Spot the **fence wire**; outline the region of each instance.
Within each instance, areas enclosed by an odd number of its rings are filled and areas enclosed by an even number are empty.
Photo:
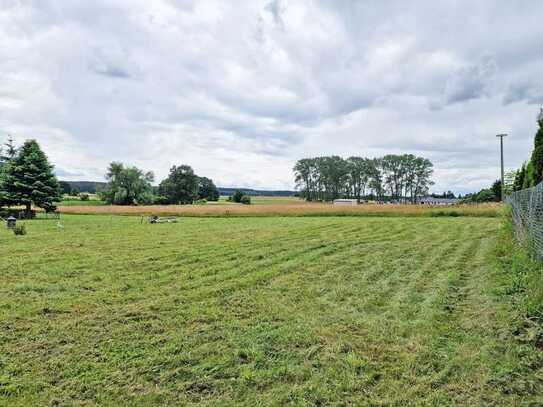
[[[512,207],[512,212],[516,235],[519,240],[528,244],[537,258],[543,261],[543,182],[534,187],[514,192],[507,196],[506,200]]]

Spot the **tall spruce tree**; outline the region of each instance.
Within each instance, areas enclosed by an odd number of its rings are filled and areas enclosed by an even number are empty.
[[[4,176],[3,187],[8,202],[12,205],[25,205],[27,216],[30,215],[32,205],[51,211],[56,208],[54,203],[61,200],[59,185],[57,180],[53,172],[53,166],[49,164],[48,159],[35,140],[27,140],[8,163]]]
[[[10,204],[7,195],[6,191],[4,190],[5,174],[9,163],[14,157],[17,151],[13,140],[10,136],[5,144],[2,146],[0,146],[0,207]]]
[[[5,162],[10,160],[13,159],[17,151],[14,141],[11,136],[10,136],[7,141],[2,148],[1,146],[0,149],[0,160]]]
[[[539,113],[537,121],[538,121],[539,128],[535,136],[534,143],[534,149],[532,153],[531,161],[533,166],[533,179],[532,184],[536,185],[543,180],[543,107]]]

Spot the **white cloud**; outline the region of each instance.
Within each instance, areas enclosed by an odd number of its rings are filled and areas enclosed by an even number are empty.
[[[489,184],[498,175],[496,133],[508,131],[506,164],[514,168],[529,156],[538,104],[543,102],[543,91],[539,78],[543,62],[537,39],[543,35],[539,17],[543,8],[532,1],[497,5],[493,2],[429,2],[425,5],[397,2],[247,0],[230,4],[217,0],[98,1],[86,2],[0,0],[0,133],[12,133],[17,141],[30,137],[40,140],[63,179],[101,179],[110,160],[121,160],[155,172],[160,180],[173,164],[188,163],[200,174],[213,178],[219,185],[270,188],[293,188],[291,169],[297,158],[323,154],[362,155],[407,152],[421,154],[433,160],[436,168],[436,190],[452,189],[464,192]]]

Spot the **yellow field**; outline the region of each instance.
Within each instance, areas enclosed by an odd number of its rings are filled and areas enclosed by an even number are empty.
[[[389,205],[367,204],[355,206],[339,206],[331,204],[315,203],[310,203],[299,201],[294,201],[290,203],[253,205],[227,204],[219,205],[165,205],[143,206],[73,206],[59,207],[59,212],[67,214],[105,214],[128,215],[167,215],[190,216],[214,216],[218,217],[235,216],[424,216],[469,216],[496,217],[500,215],[502,206],[498,204],[464,205],[445,207],[431,207],[420,205]]]

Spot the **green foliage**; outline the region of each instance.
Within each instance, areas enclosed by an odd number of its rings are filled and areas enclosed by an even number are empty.
[[[195,203],[193,204],[198,205],[203,205],[207,204],[208,201],[205,199],[199,199],[193,202]]]
[[[539,126],[534,139],[534,148],[532,152],[531,158],[527,164],[522,166],[518,173],[514,183],[516,190],[529,188],[534,186],[543,181],[543,107],[539,113],[537,120]]]
[[[13,233],[16,235],[26,235],[27,233],[25,224],[20,224],[22,225],[16,225],[13,229]]]
[[[517,176],[517,175],[520,170],[514,171],[516,170],[511,170],[504,173],[504,191],[506,196],[514,191],[515,184],[515,180]]]
[[[522,189],[524,184],[524,180],[526,176],[526,163],[523,163],[521,167],[515,174],[513,185],[512,187],[513,191],[518,191]]]
[[[493,194],[493,200],[497,202],[502,200],[501,199],[502,184],[501,180],[497,180],[492,184],[491,189],[491,190]]]
[[[240,190],[236,190],[232,196],[230,197],[229,201],[237,203],[241,203],[242,197],[246,195]]]
[[[352,193],[353,197],[359,200],[365,196],[366,188],[372,176],[372,172],[374,168],[372,160],[366,158],[356,157],[350,157],[346,160],[348,181],[348,190]]]
[[[153,203],[159,205],[167,205],[169,204],[169,200],[167,197],[160,195],[155,195]]]
[[[85,193],[81,193],[80,195],[79,193],[79,197],[81,201],[89,201],[90,197],[89,194]]]
[[[9,205],[10,204],[7,193],[3,185],[4,184],[9,162],[15,155],[17,150],[16,149],[13,141],[10,137],[7,142],[2,146],[0,146],[0,208],[5,205]]]
[[[433,170],[433,165],[429,160],[409,154],[402,155],[388,155],[379,159],[370,159],[359,157],[350,157],[346,160],[338,156],[331,156],[301,159],[294,165],[295,181],[301,196],[310,201],[328,201],[338,198],[346,197],[360,200],[369,194],[382,200],[387,193],[390,199],[415,202],[417,198],[428,193],[429,187],[433,184],[431,177]]]
[[[204,199],[208,201],[218,201],[220,197],[219,191],[211,179],[204,177],[199,177],[198,198],[200,199]]]
[[[171,167],[169,175],[166,179],[161,182],[158,189],[159,195],[164,196],[168,204],[191,204],[194,200],[198,198],[199,178],[190,166],[185,165]]]
[[[12,205],[25,205],[28,213],[32,204],[51,212],[56,208],[54,203],[61,200],[60,190],[58,182],[53,173],[53,166],[49,164],[47,158],[35,140],[27,140],[12,159],[7,163],[3,179],[2,186],[7,202]]]
[[[251,203],[251,197],[248,195],[243,195],[240,199],[240,203],[246,205],[250,205]]]
[[[0,165],[9,161],[14,158],[17,152],[17,149],[14,143],[14,141],[10,136],[5,144],[2,146],[0,146]]]
[[[473,198],[473,202],[479,203],[490,202],[495,202],[496,200],[496,195],[495,191],[491,188],[492,189],[484,189],[477,193]]]
[[[526,167],[525,177],[524,178],[523,183],[523,187],[522,189],[530,188],[536,185],[535,182],[535,177],[534,166],[532,161],[529,161]]]
[[[464,197],[463,202],[468,203],[470,202],[477,203],[498,202],[501,201],[501,180],[496,180],[490,188],[485,188],[474,194],[468,194]]]
[[[72,190],[71,186],[68,182],[64,181],[59,181],[59,185],[61,193],[61,194],[66,195],[70,195]]]
[[[518,243],[514,236],[514,226],[510,210],[504,218],[504,225],[498,236],[496,248],[496,253],[501,274],[502,282],[501,291],[507,295],[515,295],[515,305],[521,318],[517,323],[517,335],[521,336],[523,340],[531,342],[536,345],[543,343],[543,264],[532,257],[528,241]]]
[[[109,167],[106,176],[108,183],[105,188],[100,194],[101,198],[109,204],[126,205],[149,204],[153,202],[153,198],[151,182],[155,179],[152,172],[144,172],[136,167],[125,167],[122,163],[116,162],[112,162]]]
[[[538,122],[539,127],[534,139],[534,147],[531,158],[531,162],[533,166],[533,174],[532,185],[536,185],[543,180],[543,107],[539,113],[537,122]]]

